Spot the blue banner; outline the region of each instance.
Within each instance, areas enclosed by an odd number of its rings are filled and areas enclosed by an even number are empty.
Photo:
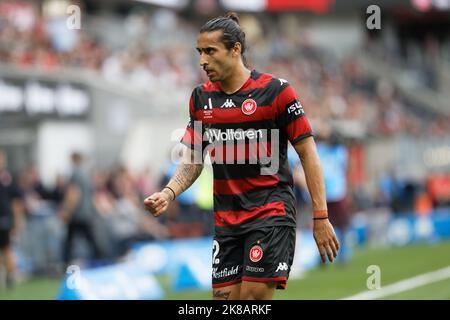
[[[57,298],[60,300],[142,300],[159,299],[163,298],[164,293],[159,284],[152,274],[134,263],[125,263],[104,267],[100,267],[93,269],[79,269],[76,265],[68,267],[68,275],[64,278]]]

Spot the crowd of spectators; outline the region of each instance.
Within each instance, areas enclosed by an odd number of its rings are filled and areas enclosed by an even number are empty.
[[[15,1],[9,1],[0,4],[0,63],[5,63],[48,70],[59,70],[63,68],[94,71],[108,81],[122,85],[144,94],[163,91],[167,87],[177,86],[181,92],[187,92],[205,79],[196,57],[195,42],[199,22],[186,19],[172,11],[161,9],[149,11],[133,11],[118,20],[90,15],[83,16],[81,30],[69,30],[66,24],[67,16],[48,17],[31,5],[23,7],[20,15],[9,9]],[[242,22],[250,49],[249,61],[252,67],[289,80],[298,91],[304,107],[313,122],[334,121],[345,134],[360,138],[370,136],[386,136],[402,133],[413,135],[425,134],[442,135],[450,131],[450,119],[443,117],[426,117],[400,95],[397,89],[388,81],[374,78],[367,74],[351,53],[339,60],[330,50],[316,46],[306,30],[291,33],[292,24],[285,26],[272,20],[269,28],[252,16],[243,16]],[[118,29],[117,20],[122,24]]]
[[[79,160],[73,163],[73,173],[68,177],[59,176],[51,187],[44,186],[38,172],[34,166],[28,167],[13,179],[14,187],[18,192],[21,205],[14,215],[12,229],[12,242],[18,254],[18,264],[21,270],[35,274],[54,274],[60,272],[69,265],[75,262],[79,264],[88,261],[96,263],[109,263],[124,258],[134,245],[140,242],[179,238],[208,236],[212,234],[212,202],[207,199],[206,204],[199,191],[199,182],[174,203],[166,215],[161,219],[155,218],[144,210],[142,199],[160,189],[165,180],[158,181],[149,170],[133,177],[124,166],[109,170],[90,169]],[[212,180],[206,178],[209,184],[203,187],[211,191]],[[76,200],[72,200],[74,196],[73,188],[79,189],[75,194]],[[74,153],[73,157],[83,158],[81,154]]]

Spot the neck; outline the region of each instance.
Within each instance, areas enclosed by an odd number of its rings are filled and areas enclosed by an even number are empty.
[[[241,63],[242,64],[239,64],[235,70],[233,70],[229,77],[222,81],[221,82],[221,90],[227,94],[232,94],[239,90],[245,83],[249,78],[251,73],[252,72],[248,69]]]

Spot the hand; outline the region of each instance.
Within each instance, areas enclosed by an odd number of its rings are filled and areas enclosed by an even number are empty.
[[[166,191],[162,191],[153,194],[145,199],[144,202],[145,208],[156,217],[160,216],[163,213],[167,210],[169,204],[172,200],[171,201],[171,196],[170,194],[165,192]]]
[[[317,246],[321,256],[322,263],[326,263],[326,255],[328,256],[328,260],[332,263],[337,256],[337,253],[339,249],[339,243],[336,237],[333,227],[328,219],[322,219],[318,220],[314,220],[313,233]]]

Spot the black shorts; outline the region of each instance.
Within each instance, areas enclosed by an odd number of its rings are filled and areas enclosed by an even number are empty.
[[[278,282],[277,289],[284,289],[286,285],[293,260],[295,251],[296,231],[294,227],[286,226],[274,226],[251,231],[245,234],[235,236],[225,235],[217,235],[214,237],[213,252],[213,263],[212,284],[213,288],[219,288],[235,284],[244,281],[267,282]]]

